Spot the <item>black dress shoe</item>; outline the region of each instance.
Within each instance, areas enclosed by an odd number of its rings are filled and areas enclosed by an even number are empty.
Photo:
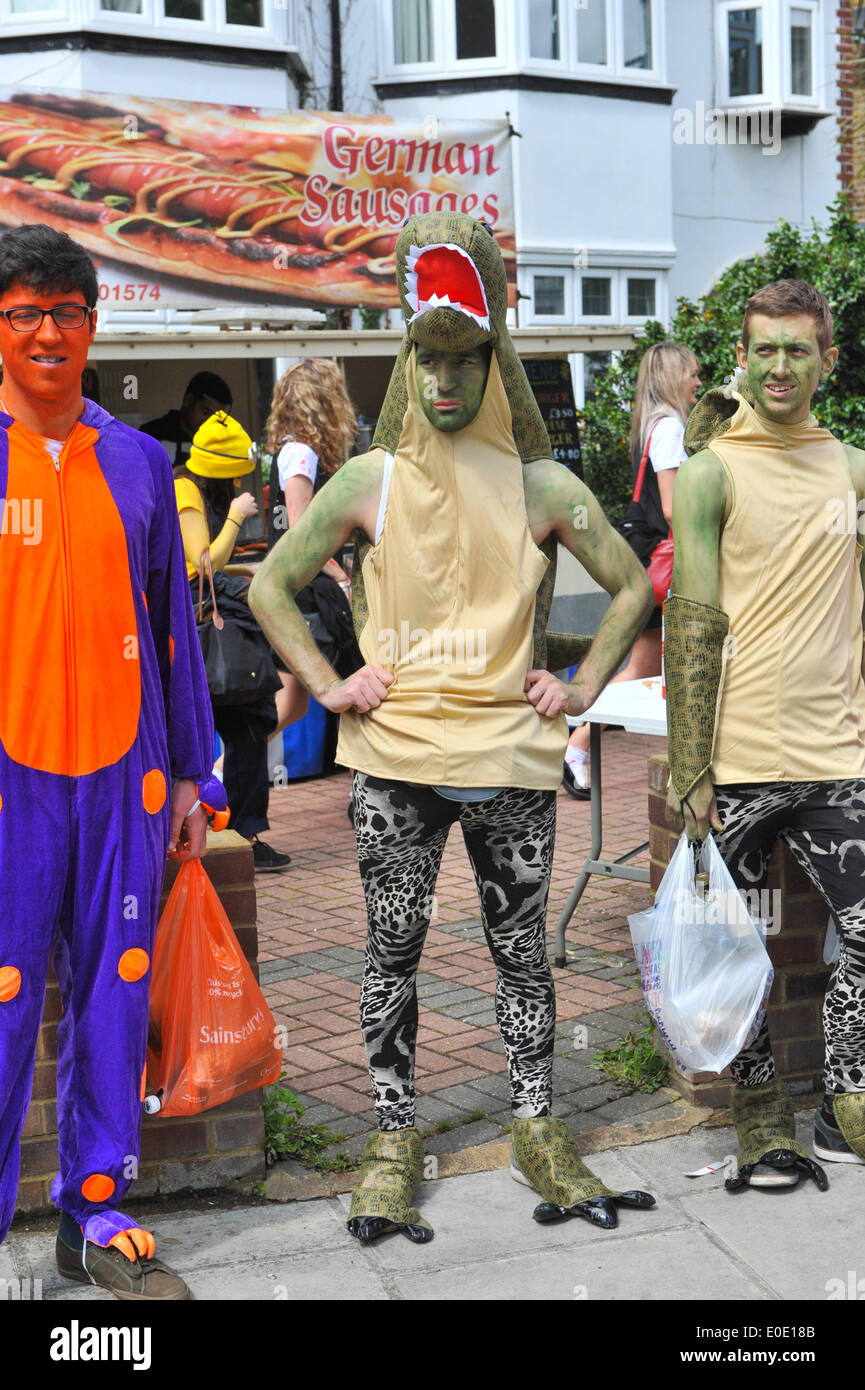
[[[562,784],[567,793],[575,799],[584,801],[591,799],[591,789],[580,785],[575,779],[571,769],[565,762],[563,765],[563,773]]]

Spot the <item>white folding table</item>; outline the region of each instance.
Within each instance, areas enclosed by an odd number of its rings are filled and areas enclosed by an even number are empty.
[[[592,840],[590,852],[569,896],[556,928],[553,963],[558,967],[566,966],[565,932],[590,877],[595,874],[645,883],[650,881],[649,870],[628,865],[627,861],[647,848],[648,840],[611,862],[600,858],[603,842],[601,756],[601,725],[608,724],[621,726],[628,732],[666,737],[666,702],[661,695],[661,681],[659,677],[609,684],[594,704],[580,716],[567,718],[571,727],[588,723],[590,727],[591,823]]]

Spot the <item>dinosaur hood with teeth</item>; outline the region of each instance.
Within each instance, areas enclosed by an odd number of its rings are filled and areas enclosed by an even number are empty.
[[[544,421],[507,328],[508,288],[504,262],[495,238],[485,225],[468,216],[454,213],[413,216],[402,229],[396,245],[396,277],[406,328],[372,444],[394,455],[397,451],[409,408],[407,380],[415,345],[449,351],[460,351],[490,344],[508,403],[514,445],[523,464],[553,455]],[[557,542],[552,535],[540,547],[549,563],[537,591],[534,625],[534,663],[537,668],[562,670],[582,659],[592,641],[587,637],[546,632],[555,584]],[[369,541],[356,536],[352,614],[359,637],[369,615],[362,575],[362,564],[371,547]]]
[[[494,351],[510,408],[514,440],[523,463],[553,456],[548,434],[524,370],[507,329],[508,288],[504,263],[496,240],[485,225],[466,215],[453,213],[417,215],[405,224],[396,244],[396,278],[407,331],[395,365],[374,438],[374,445],[393,453],[397,448],[407,408],[406,367],[414,345],[456,352],[488,343]]]

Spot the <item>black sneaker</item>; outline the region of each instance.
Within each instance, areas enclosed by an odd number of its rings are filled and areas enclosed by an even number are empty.
[[[252,842],[254,858],[254,867],[256,872],[276,872],[281,871],[289,867],[291,860],[289,855],[277,851],[256,837]]]
[[[825,1104],[815,1112],[814,1137],[813,1148],[816,1156],[825,1161],[858,1164],[863,1164],[864,1160],[854,1153],[844,1138],[832,1112]]]
[[[584,801],[591,799],[591,789],[577,781],[571,768],[567,763],[563,763],[563,772],[562,785],[568,794],[575,799]]]

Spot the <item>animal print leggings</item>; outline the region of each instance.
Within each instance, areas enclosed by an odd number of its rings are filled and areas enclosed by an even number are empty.
[[[827,1093],[865,1091],[865,779],[821,782],[732,785],[716,787],[717,804],[724,831],[716,837],[717,846],[739,889],[761,889],[765,882],[769,858],[776,839],[783,840],[823,898],[838,924],[841,954],[832,972],[822,1011],[826,1048],[823,1086]],[[768,1028],[765,1021],[757,1039],[730,1063],[736,1082],[750,1087],[772,1079],[775,1073]],[[780,929],[794,925],[783,920],[784,902]]]
[[[450,825],[459,820],[477,886],[486,940],[496,966],[496,1015],[509,1066],[513,1112],[523,1118],[550,1114],[555,1015],[555,990],[546,951],[545,918],[555,834],[555,792],[510,788],[485,801],[472,803],[448,800],[426,785],[382,780],[358,772],[355,776],[355,826],[359,865],[368,911],[366,962],[360,1002],[361,1024],[380,1129],[395,1130],[415,1123],[414,1061],[418,1016],[415,978],[432,910],[434,889]]]

